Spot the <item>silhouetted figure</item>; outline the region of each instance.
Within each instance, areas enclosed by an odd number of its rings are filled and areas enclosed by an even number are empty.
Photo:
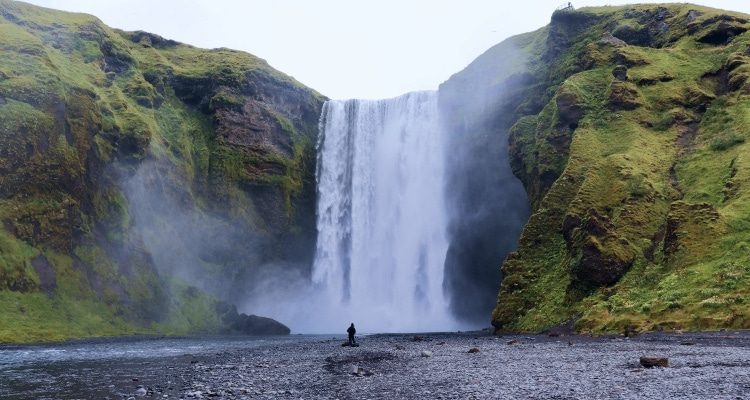
[[[350,346],[354,346],[356,344],[355,339],[355,335],[356,331],[355,327],[353,323],[352,322],[350,326],[347,330],[349,343]]]

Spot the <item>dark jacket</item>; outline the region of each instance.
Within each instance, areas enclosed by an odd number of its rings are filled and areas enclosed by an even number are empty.
[[[354,336],[356,332],[356,330],[352,324],[347,330],[347,334],[348,332],[349,336]]]

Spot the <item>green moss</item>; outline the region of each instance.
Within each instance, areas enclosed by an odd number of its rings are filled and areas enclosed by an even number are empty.
[[[37,254],[36,250],[12,237],[3,230],[0,229],[0,291],[5,290],[20,292],[27,292],[36,290],[39,283],[39,279],[30,262],[32,257]]]
[[[655,47],[593,45],[607,28],[632,39],[641,34],[657,6],[649,5],[579,9],[578,13],[596,15],[583,18],[590,22],[583,30],[557,29],[573,44],[563,49],[557,61],[530,58],[531,69],[548,68],[547,93],[573,95],[583,112],[566,149],[548,145],[567,116],[555,113],[554,95],[537,115],[520,117],[509,134],[514,171],[525,184],[535,210],[522,235],[517,253],[504,262],[505,277],[493,316],[496,327],[534,332],[576,317],[578,330],[590,332],[621,331],[630,326],[640,330],[748,328],[747,283],[746,252],[737,250],[748,246],[750,199],[744,188],[750,176],[744,151],[750,106],[744,86],[742,52],[750,43],[750,34],[739,35],[727,46],[714,46],[696,42],[698,34],[689,36],[686,15],[691,8],[702,12],[695,24],[725,12],[692,5],[664,5],[673,18],[665,20],[670,29],[663,35],[642,37]],[[617,282],[585,291],[570,282],[586,242],[600,254],[632,255],[634,263]],[[587,242],[575,234],[584,228],[591,210],[609,222],[600,222]],[[614,83],[610,71],[620,63],[628,66],[629,82]],[[717,72],[727,65],[739,72],[725,83]],[[556,172],[552,183],[543,172],[550,169]],[[544,183],[550,185],[547,191],[537,189]]]
[[[227,49],[206,50],[161,39],[151,35],[113,30],[92,16],[45,9],[19,2],[0,0],[0,151],[0,225],[6,229],[0,231],[0,306],[12,310],[0,316],[0,342],[20,342],[135,333],[180,333],[217,331],[220,325],[212,307],[215,300],[203,293],[187,296],[184,285],[156,274],[154,265],[132,233],[127,201],[119,186],[145,161],[159,165],[164,184],[184,191],[184,205],[198,213],[231,220],[262,236],[270,229],[257,211],[252,188],[261,184],[279,191],[287,226],[273,228],[281,234],[294,229],[295,208],[302,191],[317,121],[304,121],[284,110],[276,116],[279,127],[292,141],[292,154],[277,154],[266,149],[226,143],[215,131],[223,111],[243,112],[241,106],[252,97],[259,86],[268,85],[290,91],[304,107],[319,108],[323,97],[251,54]],[[30,263],[40,253],[50,259],[57,277],[57,288],[50,293],[39,293],[39,278]],[[205,263],[205,272],[211,279],[243,266]],[[268,109],[282,108],[269,103]]]

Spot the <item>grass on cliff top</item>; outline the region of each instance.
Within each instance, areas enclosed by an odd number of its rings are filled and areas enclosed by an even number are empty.
[[[699,17],[698,21],[718,15],[727,15],[745,18],[750,15],[734,11],[718,9],[713,7],[704,6],[691,3],[672,3],[666,2],[662,4],[633,4],[613,6],[587,6],[576,9],[576,11],[581,12],[611,16],[619,17],[625,12],[629,10],[646,11],[652,11],[657,7],[665,7],[675,15],[684,14],[691,10],[698,11],[703,14]]]

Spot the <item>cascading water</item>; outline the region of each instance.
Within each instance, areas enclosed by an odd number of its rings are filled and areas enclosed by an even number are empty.
[[[414,92],[389,100],[351,100],[326,102],[321,116],[318,149],[318,243],[312,278],[322,305],[339,325],[354,320],[362,331],[381,332],[447,330],[456,328],[443,289],[444,264],[448,243],[446,234],[445,179],[446,140],[438,118],[438,92]],[[335,322],[320,320],[325,324]]]

